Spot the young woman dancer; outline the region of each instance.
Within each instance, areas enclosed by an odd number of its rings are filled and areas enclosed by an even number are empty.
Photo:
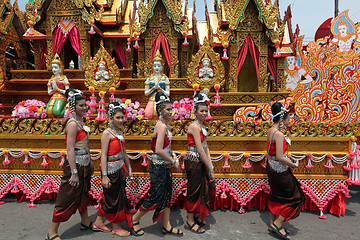
[[[266,164],[266,168],[271,190],[269,196],[269,201],[268,205],[270,212],[270,224],[269,231],[273,231],[283,239],[290,239],[289,236],[288,231],[282,227],[282,223],[295,218],[299,216],[301,210],[305,200],[305,196],[301,188],[300,184],[292,173],[291,168],[298,168],[298,161],[291,161],[287,156],[287,151],[290,140],[286,138],[280,130],[284,128],[288,128],[290,117],[288,113],[281,103],[277,102],[272,105],[271,109],[273,116],[273,126],[269,129],[267,138],[268,146],[268,156]]]
[[[110,230],[103,222],[103,216],[112,224],[112,233],[121,237],[125,237],[130,235],[130,232],[122,229],[119,223],[123,221],[127,221],[130,228],[132,227],[131,217],[125,188],[126,186],[126,178],[128,174],[132,179],[132,172],[130,162],[125,149],[125,142],[121,128],[124,122],[124,118],[126,113],[126,105],[122,103],[114,102],[109,104],[108,111],[110,122],[110,127],[103,132],[101,139],[101,164],[102,174],[103,196],[99,209],[97,218],[93,225],[93,230],[95,231],[110,232]]]
[[[197,94],[194,98],[193,102],[194,106],[195,121],[189,125],[187,136],[188,144],[188,151],[185,156],[185,167],[188,181],[187,186],[187,201],[186,205],[187,215],[187,221],[185,225],[185,229],[199,234],[206,232],[201,226],[205,224],[205,219],[209,212],[210,192],[215,189],[214,180],[214,168],[212,164],[209,150],[206,139],[207,137],[207,132],[204,126],[204,123],[208,114],[209,99],[206,94],[202,92]]]
[[[155,222],[163,218],[162,233],[177,236],[182,236],[183,232],[178,229],[172,227],[170,223],[170,203],[172,192],[172,178],[170,172],[170,167],[173,165],[177,170],[179,167],[179,162],[175,155],[171,150],[171,138],[172,138],[170,126],[168,125],[171,115],[171,103],[169,98],[162,92],[158,92],[155,97],[156,103],[156,109],[159,119],[156,124],[152,138],[152,143],[151,143],[153,154],[149,168],[150,178],[151,184],[150,182],[149,198],[147,198],[133,217],[133,226],[132,231],[135,236],[140,236],[144,234],[144,232],[140,227],[139,222],[142,216],[146,214],[148,211],[155,210],[153,220]]]
[[[67,149],[67,158],[64,163],[63,168],[64,175],[61,180],[61,184],[58,192],[53,215],[52,227],[46,237],[47,240],[60,240],[58,233],[59,224],[68,220],[76,211],[78,208],[81,218],[81,225],[80,230],[85,230],[92,229],[92,224],[88,218],[87,205],[89,195],[91,175],[93,174],[93,166],[90,158],[89,143],[89,136],[90,128],[84,125],[83,118],[87,110],[86,100],[81,91],[74,89],[67,89],[65,93],[66,98],[73,115],[68,121],[65,128],[65,134]]]

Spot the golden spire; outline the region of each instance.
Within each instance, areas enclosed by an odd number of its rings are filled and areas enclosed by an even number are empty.
[[[101,57],[99,62],[98,63],[98,64],[102,63],[105,67],[106,66],[106,62],[104,61],[103,57]]]
[[[203,58],[202,61],[207,60],[210,62],[210,58],[208,57],[207,53],[205,53]]]
[[[158,61],[160,61],[162,64],[163,58],[162,60],[162,55],[160,54],[160,50],[157,50],[155,55],[153,59],[153,62]]]

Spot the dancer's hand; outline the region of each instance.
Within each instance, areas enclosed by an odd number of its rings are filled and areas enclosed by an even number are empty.
[[[174,165],[175,169],[178,170],[179,170],[179,161],[177,159]]]
[[[90,165],[90,169],[91,177],[94,173],[94,166],[92,161],[91,161]]]
[[[299,164],[299,160],[294,160],[296,161],[293,161],[291,162],[295,165],[291,168],[296,169],[297,168]]]
[[[133,180],[134,178],[132,172],[130,170],[129,175],[130,180]]]
[[[110,180],[108,177],[109,176],[103,176],[102,179],[102,186],[105,188],[110,188],[111,185]]]
[[[175,162],[173,166],[174,166],[177,171],[179,168],[179,162],[177,157],[176,154],[173,153],[173,158]]]
[[[210,182],[215,181],[215,177],[214,172],[209,172],[209,178]]]
[[[74,187],[78,187],[79,185],[79,179],[78,174],[72,174],[71,177],[68,182],[69,182],[70,185]]]

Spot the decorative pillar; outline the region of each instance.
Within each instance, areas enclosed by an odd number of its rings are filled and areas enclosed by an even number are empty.
[[[133,55],[136,50],[137,49],[132,49],[132,51],[131,52],[127,52],[126,50],[126,60],[127,66],[124,67],[128,69],[133,69]],[[127,47],[127,42],[126,40],[124,44],[121,45],[124,46],[124,49],[128,48]],[[137,50],[139,53],[140,48]]]
[[[41,53],[43,48],[46,43],[46,41],[44,40],[35,40],[33,41],[34,59],[35,69],[38,70],[42,69],[41,68]]]
[[[237,68],[238,54],[239,50],[239,46],[235,45],[231,45],[228,47],[229,61],[229,71],[227,75],[226,73],[229,92],[237,92],[238,90],[238,81]]]
[[[2,43],[0,46],[0,66],[3,70],[5,74],[6,68],[5,57],[5,53],[7,45],[3,40]]]
[[[189,62],[188,61],[188,46],[182,46],[181,49],[182,49],[182,53],[180,57],[181,57],[181,72],[180,76],[184,78],[188,77],[187,76],[187,70]]]
[[[88,26],[84,26],[84,24],[81,32],[80,30],[80,35],[81,53],[81,69],[85,69],[87,65],[90,61],[91,57],[90,46],[91,43],[90,38],[90,34],[88,34],[88,30],[90,30],[90,27]]]
[[[137,73],[138,77],[144,77],[144,71],[143,73],[144,63],[147,62],[143,60],[145,60],[145,46],[146,38],[144,43],[144,41],[139,41],[138,58],[138,62],[134,64],[137,64]]]
[[[268,83],[267,70],[268,52],[268,45],[261,43],[259,51],[260,55],[259,60],[259,72],[258,87],[258,91],[261,92],[266,92],[268,88]]]
[[[140,58],[140,57],[139,55],[139,59],[145,59],[145,63],[150,63],[152,59],[152,52],[153,40],[150,38],[145,38],[145,50],[144,55],[145,55],[144,57],[146,58]]]
[[[179,67],[178,62],[179,64],[178,57],[178,38],[171,38],[170,41],[170,47],[171,63],[171,67],[170,71],[172,79],[173,78],[177,78],[179,75]]]
[[[277,80],[276,78],[278,92],[285,92],[286,90],[286,79],[284,78],[285,64],[285,58],[278,58],[277,61]]]

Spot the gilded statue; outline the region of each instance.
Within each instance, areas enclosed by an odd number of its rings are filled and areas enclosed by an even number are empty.
[[[209,80],[209,79],[214,77],[214,73],[212,68],[210,66],[210,59],[206,53],[202,61],[202,68],[200,68],[199,73],[199,77],[204,79],[205,80]]]
[[[120,79],[120,74],[119,69],[116,64],[114,59],[110,55],[105,48],[103,42],[101,41],[99,50],[96,53],[94,57],[90,60],[85,69],[85,81],[84,83],[86,88],[93,87],[99,91],[103,91],[107,92],[110,88],[114,87],[115,89],[119,87],[121,82]]]
[[[221,62],[220,55],[214,51],[206,37],[204,43],[200,48],[196,54],[192,56],[191,62],[189,64],[187,70],[187,76],[188,74],[187,82],[190,86],[194,86],[194,84],[198,84],[201,89],[210,89],[216,85],[218,86],[218,90],[225,82],[225,69],[223,63]]]
[[[98,64],[98,69],[95,74],[95,80],[99,81],[100,82],[105,82],[109,80],[110,76],[109,77],[109,73],[106,69],[106,64],[104,60],[102,59],[101,59]]]
[[[162,72],[163,68],[163,62],[162,57],[159,50],[158,50],[155,55],[153,59],[153,73],[150,77],[146,79],[145,84],[145,96],[150,96],[149,99],[148,103],[145,109],[145,118],[148,119],[152,119],[154,118],[155,108],[155,96],[158,91],[162,91],[165,95],[169,97],[170,95],[170,82],[167,76]]]
[[[58,54],[56,54],[51,64],[53,75],[49,80],[47,85],[48,87],[48,93],[51,97],[46,107],[46,112],[48,117],[55,118],[61,118],[64,116],[65,108],[66,104],[65,91],[69,88],[70,84],[66,76],[63,74],[64,66]]]

